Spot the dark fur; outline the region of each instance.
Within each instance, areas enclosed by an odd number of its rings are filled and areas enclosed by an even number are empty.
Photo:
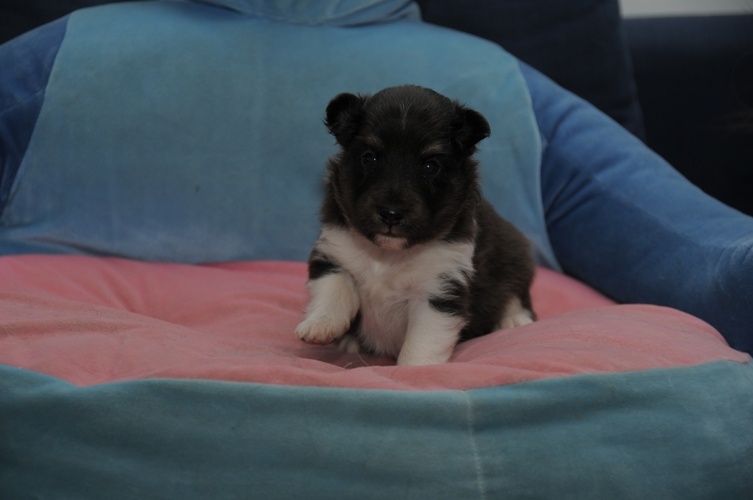
[[[477,164],[472,156],[478,142],[490,135],[490,128],[485,118],[479,113],[426,88],[413,86],[387,88],[373,96],[342,94],[332,100],[326,110],[326,125],[341,147],[341,153],[329,160],[325,197],[321,214],[323,224],[354,229],[373,242],[381,235],[405,238],[408,247],[438,241],[454,242],[465,241],[474,242],[473,272],[465,281],[447,276],[441,295],[428,297],[431,306],[441,313],[464,316],[467,322],[460,339],[466,339],[489,333],[496,327],[504,307],[512,297],[518,297],[533,319],[529,289],[533,278],[534,266],[528,241],[513,225],[500,217],[482,197],[478,183]],[[330,260],[327,255],[314,248],[309,263],[310,279],[316,279],[328,273],[340,271],[339,264]]]

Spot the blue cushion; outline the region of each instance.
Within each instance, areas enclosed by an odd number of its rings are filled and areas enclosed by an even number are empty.
[[[621,302],[643,302],[666,305],[688,312],[707,321],[720,331],[734,348],[753,354],[753,220],[713,199],[691,184],[660,157],[584,101],[558,87],[550,79],[523,65],[544,143],[542,166],[542,193],[549,233],[558,260],[566,272],[588,283]]]
[[[318,231],[317,217],[325,159],[334,152],[333,142],[321,122],[326,103],[339,92],[372,92],[386,86],[410,82],[431,87],[482,111],[491,123],[492,137],[479,145],[484,187],[493,204],[535,242],[541,262],[556,266],[547,238],[539,187],[540,140],[526,85],[515,59],[491,43],[421,23],[416,9],[395,0],[381,3],[352,1],[310,4],[315,26],[301,24],[296,3],[291,4],[290,20],[277,11],[256,16],[194,3],[154,2],[115,4],[74,13],[69,19],[31,140],[2,212],[0,254],[38,252],[81,252],[157,260],[200,262],[245,259],[305,259]],[[328,15],[336,25],[359,24],[358,30],[327,24]],[[369,25],[362,25],[370,12],[373,16]]]
[[[8,198],[12,184],[26,151],[44,99],[45,90],[50,72],[66,28],[66,21],[62,20],[45,26],[33,33],[28,34],[4,45],[0,51],[3,67],[13,69],[13,71],[4,71],[0,88],[0,157],[0,214]]]

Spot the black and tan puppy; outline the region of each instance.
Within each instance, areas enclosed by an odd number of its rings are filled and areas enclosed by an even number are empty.
[[[311,300],[295,334],[308,343],[327,344],[338,340],[341,348],[350,352],[359,350],[396,357],[399,366],[446,363],[458,341],[480,336],[501,328],[524,325],[534,321],[529,290],[535,270],[528,241],[512,224],[499,217],[479,192],[476,161],[472,158],[477,143],[491,133],[484,116],[431,90],[416,86],[390,87],[371,96],[340,94],[331,101],[326,110],[326,124],[342,151],[329,161],[325,197],[321,214],[322,232],[309,258],[309,288]]]

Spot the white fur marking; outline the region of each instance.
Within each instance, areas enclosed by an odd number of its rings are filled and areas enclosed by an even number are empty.
[[[354,354],[358,354],[362,350],[357,338],[351,334],[346,334],[339,339],[337,343],[337,348],[341,351],[347,353]]]
[[[296,335],[302,340],[308,343],[319,344],[329,344],[346,332],[359,309],[358,294],[352,279],[349,275],[343,272],[324,275],[317,279],[309,281],[307,285],[310,291],[311,297],[304,320],[296,327]]]
[[[407,242],[405,238],[400,238],[382,235],[376,235],[376,244],[381,248],[387,250],[394,250],[392,251],[403,250],[407,246]]]
[[[499,324],[501,329],[523,326],[534,322],[530,311],[522,306],[522,305],[518,297],[513,297],[504,308],[502,317]]]
[[[466,322],[462,317],[448,315],[434,310],[427,301],[421,301],[411,308],[409,327],[405,340],[397,360],[397,365],[410,366],[440,364],[448,361],[459,338],[459,334]]]
[[[461,319],[431,310],[428,301],[431,296],[441,295],[444,281],[440,276],[449,277],[463,281],[472,271],[473,244],[469,242],[457,243],[433,242],[396,251],[380,248],[356,232],[340,228],[325,226],[317,246],[340,264],[343,269],[353,277],[354,289],[361,312],[361,329],[359,337],[363,343],[377,354],[398,357],[408,334],[417,337],[409,341],[410,346],[406,360],[417,365],[419,359],[435,363],[446,361],[452,351],[460,328],[452,325]],[[431,342],[437,342],[437,348],[419,347]],[[429,314],[414,305],[420,303],[433,314]],[[425,326],[413,314],[418,314],[427,322]],[[450,343],[450,330],[455,330],[451,348]]]

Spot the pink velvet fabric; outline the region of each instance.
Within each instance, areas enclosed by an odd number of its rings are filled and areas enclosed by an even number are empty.
[[[308,346],[292,334],[307,300],[305,264],[285,262],[248,262],[195,266],[79,256],[15,256],[0,258],[0,363],[53,375],[80,386],[143,378],[193,378],[291,385],[408,390],[470,389],[578,374],[607,373],[693,365],[720,360],[747,362],[749,357],[728,347],[718,332],[700,320],[672,309],[643,305],[617,305],[586,286],[555,272],[539,268],[532,292],[539,320],[532,325],[498,332],[460,344],[449,364],[426,367],[396,367],[390,359],[339,353],[333,346]]]

